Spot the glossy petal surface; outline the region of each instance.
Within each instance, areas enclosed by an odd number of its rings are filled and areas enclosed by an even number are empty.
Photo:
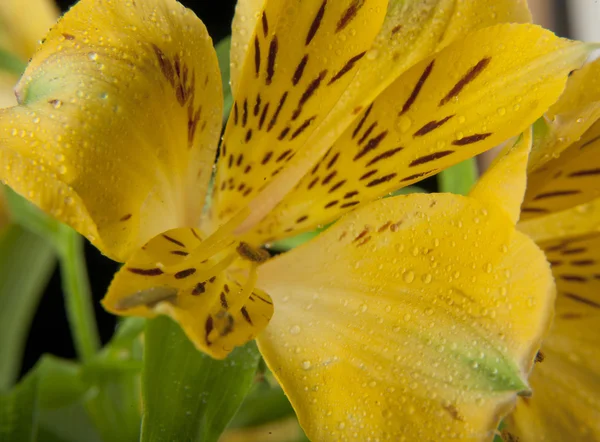
[[[228,219],[247,204],[272,177],[281,171],[335,104],[351,80],[381,26],[387,8],[387,0],[341,0],[337,1],[315,0],[293,1],[273,0],[267,2],[253,34],[236,89],[234,105],[224,137],[218,167],[213,198],[212,217],[215,221]]]
[[[519,399],[516,409],[507,420],[507,430],[524,442],[535,441],[561,441],[568,440],[595,441],[600,440],[600,356],[598,346],[600,338],[600,236],[596,234],[580,240],[546,242],[543,246],[552,264],[557,283],[558,294],[555,321],[551,332],[542,345],[543,362],[537,363],[531,377],[532,397]]]
[[[230,80],[232,91],[235,93],[242,67],[258,20],[262,18],[262,11],[266,0],[241,0],[236,2],[235,13],[232,24],[230,60]]]
[[[76,228],[111,258],[124,261],[131,252],[157,234],[178,226],[193,226],[198,223],[219,135],[221,115],[221,82],[211,41],[204,27],[195,15],[173,0],[103,1],[82,0],[52,30],[29,66],[18,87],[19,106],[0,112],[0,159],[5,166],[0,173],[2,180],[47,212]]]
[[[359,116],[315,167],[302,179],[298,185],[258,227],[256,233],[264,240],[269,240],[327,223],[362,202],[369,201],[429,176],[444,168],[480,153],[518,134],[537,119],[560,94],[570,71],[584,61],[586,50],[582,45],[557,38],[546,30],[530,25],[498,25],[473,33],[465,40],[456,42],[434,56],[422,61],[399,78],[364,111]]]
[[[0,48],[7,50],[18,56],[25,61],[31,57],[39,43],[50,29],[56,22],[59,15],[59,11],[53,0],[3,0],[0,4]]]
[[[323,124],[311,136],[307,143],[307,148],[314,152],[312,156],[322,156],[357,116],[358,112],[366,107],[404,72],[413,65],[456,40],[466,37],[470,32],[500,23],[509,22],[522,23],[531,21],[531,17],[525,0],[487,0],[474,2],[466,0],[418,0],[402,1],[394,0],[389,2],[388,9],[383,26],[366,55],[368,62],[361,65],[349,86]]]
[[[600,121],[597,121],[582,137],[579,141],[573,144],[563,151],[559,157],[545,163],[543,167],[532,172],[528,179],[528,186],[522,209],[523,219],[527,219],[568,209],[600,197]]]
[[[592,233],[600,232],[600,198],[593,201],[558,212],[520,222],[517,226],[519,230],[527,235],[537,243],[541,243],[558,238],[574,238],[588,235]]]
[[[267,324],[273,313],[273,304],[269,296],[260,290],[252,287],[245,295],[243,284],[231,277],[226,270],[237,257],[236,251],[226,250],[204,260],[193,253],[202,243],[200,232],[195,229],[187,228],[168,231],[154,238],[131,257],[115,277],[103,302],[106,309],[115,314],[130,316],[152,317],[158,314],[167,314],[177,321],[197,348],[215,358],[222,359],[237,346],[241,345],[254,338]]]
[[[539,123],[539,132],[534,144],[531,155],[530,166],[531,171],[542,168],[544,164],[556,158],[565,149],[579,140],[582,135],[600,118],[600,60],[596,60],[571,74],[565,90],[558,101],[548,110],[543,121]]]
[[[532,132],[529,127],[513,145],[506,147],[482,177],[476,183],[470,194],[470,196],[484,203],[493,204],[504,209],[514,224],[518,222],[520,215],[520,209],[525,192],[527,181],[527,167],[529,155],[532,145]]]
[[[261,352],[286,391],[308,436],[313,440],[429,440],[452,439],[489,440],[500,418],[509,410],[517,392],[527,388],[525,379],[550,319],[554,298],[550,270],[541,252],[528,238],[516,231],[504,211],[468,198],[446,194],[402,196],[381,200],[347,215],[315,240],[274,259],[259,268],[258,286],[270,293],[277,307],[272,321],[258,339]]]

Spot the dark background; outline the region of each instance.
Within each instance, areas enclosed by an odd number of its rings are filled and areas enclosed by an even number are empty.
[[[59,275],[57,270],[53,276],[34,319],[30,334],[28,339],[22,373],[26,372],[33,367],[40,356],[44,353],[49,353],[66,358],[75,358],[75,353],[65,313]],[[114,331],[116,318],[103,310],[99,303],[119,265],[104,257],[90,245],[86,243],[86,254],[97,319],[103,342],[108,342]],[[230,34],[230,26],[234,11],[236,0],[179,0],[186,6],[194,10],[207,27],[215,42]],[[548,7],[554,7],[555,19],[553,24],[547,24],[560,36],[568,36],[566,13],[566,0],[547,0]],[[435,191],[435,179],[433,178],[418,184],[431,191]],[[63,12],[76,2],[72,0],[57,0]]]
[[[41,302],[33,322],[25,351],[24,362],[22,369],[23,374],[33,367],[42,354],[49,353],[66,358],[75,358],[75,353],[65,313],[59,273],[56,271]],[[86,247],[86,256],[88,264],[89,274],[99,328],[103,342],[108,341],[114,332],[116,318],[103,310],[100,301],[107,289],[112,277],[118,268],[117,264],[104,257],[93,247],[88,243]],[[230,34],[230,28],[236,1],[232,0],[180,0],[182,4],[194,10],[207,27],[210,34],[215,42]],[[73,1],[62,0],[57,2],[63,12],[77,2]]]

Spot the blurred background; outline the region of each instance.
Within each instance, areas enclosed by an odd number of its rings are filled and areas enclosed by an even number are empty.
[[[64,309],[59,274],[55,272],[39,307],[28,339],[22,373],[27,372],[44,352],[67,358],[73,358],[75,354],[69,331]],[[596,0],[528,0],[534,17],[534,21],[555,32],[561,36],[591,41],[600,41],[600,2]],[[105,292],[113,275],[117,269],[117,264],[100,255],[96,249],[87,244],[86,252],[97,317],[103,342],[107,341],[113,333],[116,319],[103,311],[99,303]],[[206,25],[215,43],[229,35],[236,0],[179,0],[186,6],[194,10]],[[62,11],[66,11],[75,1],[61,0],[57,2]],[[424,187],[436,186],[434,180]]]

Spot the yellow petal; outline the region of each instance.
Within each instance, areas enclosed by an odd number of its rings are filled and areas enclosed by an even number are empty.
[[[277,309],[268,327],[258,338],[261,352],[288,395],[308,436],[313,440],[437,440],[445,438],[489,441],[500,418],[509,410],[517,392],[528,388],[525,380],[550,319],[554,299],[551,273],[541,251],[527,237],[516,231],[503,210],[457,195],[420,194],[383,199],[349,214],[314,240],[260,266],[257,286],[271,294]]]
[[[600,58],[571,74],[564,91],[559,100],[548,110],[543,121],[540,121],[538,129],[540,133],[536,138],[530,160],[530,170],[534,171],[555,158],[566,148],[579,140],[582,135],[600,118]]]
[[[503,151],[486,172],[477,182],[475,186],[470,192],[470,196],[485,203],[493,204],[504,209],[515,225],[518,221],[520,216],[520,209],[525,192],[527,179],[527,165],[532,143],[532,131],[530,127],[519,138],[514,145],[508,147]]]
[[[600,199],[596,199],[591,202],[548,215],[535,218],[520,222],[518,225],[519,230],[527,235],[538,243],[558,238],[568,239],[600,232]]]
[[[104,1],[82,0],[53,29],[25,72],[17,90],[20,106],[0,112],[0,160],[3,165],[0,175],[3,181],[47,212],[74,227],[110,257],[123,261],[137,248],[159,233],[175,227],[198,225],[220,131],[222,93],[216,57],[206,29],[195,15],[173,0]]]
[[[300,2],[274,0],[268,2],[256,27],[236,90],[235,101],[223,141],[213,195],[212,216],[215,221],[228,219],[256,195],[263,185],[283,168],[310,134],[323,120],[351,80],[382,24],[388,0],[307,0]]]
[[[55,23],[59,16],[59,12],[53,0],[3,0],[0,3],[0,47],[9,51],[17,55],[24,60],[28,60],[33,54],[39,43],[49,30]]]
[[[306,144],[315,156],[321,156],[337,139],[356,117],[355,109],[364,109],[405,71],[418,62],[456,40],[466,37],[470,32],[500,23],[509,22],[522,23],[531,21],[531,17],[525,0],[485,0],[476,2],[451,0],[412,0],[390,2],[383,26],[366,55],[369,62],[362,64],[344,94],[329,114],[326,120],[310,137]]]
[[[232,24],[230,59],[230,78],[231,88],[235,95],[236,88],[240,74],[248,48],[253,36],[255,27],[259,19],[263,20],[262,11],[266,0],[239,0],[236,4],[235,13]]]
[[[320,161],[282,202],[257,228],[256,233],[263,239],[277,238],[329,222],[358,204],[378,197],[431,175],[442,169],[486,150],[519,133],[536,120],[561,93],[569,71],[580,64],[587,55],[584,45],[557,38],[551,33],[533,25],[498,25],[471,34],[467,39],[454,43],[434,56],[423,61],[401,76],[363,112]]]
[[[519,400],[515,411],[507,420],[507,430],[522,441],[600,441],[600,353],[597,345],[600,340],[600,235],[578,241],[546,243],[544,248],[553,264],[553,272],[556,276],[558,294],[555,320],[551,333],[545,340],[542,348],[543,362],[537,363],[531,377],[532,398]]]
[[[528,179],[528,185],[522,210],[524,219],[528,219],[542,215],[564,210],[590,201],[600,197],[600,121],[597,121],[583,136],[580,140],[563,151],[559,157],[545,163],[545,165],[531,173]]]
[[[136,251],[116,275],[103,302],[105,308],[116,315],[152,317],[158,314],[165,314],[177,321],[197,348],[220,360],[236,347],[254,338],[267,324],[273,313],[273,303],[267,294],[232,277],[226,270],[239,256],[234,246],[222,250],[217,254],[206,259],[199,258],[195,252],[202,243],[199,230],[190,228],[181,228],[168,231],[154,238],[142,248]]]

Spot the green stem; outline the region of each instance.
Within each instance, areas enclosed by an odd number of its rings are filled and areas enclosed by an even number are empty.
[[[63,226],[60,236],[59,258],[62,277],[62,282],[68,319],[70,324],[76,350],[82,361],[87,363],[96,353],[100,347],[100,343],[92,301],[91,291],[89,286],[82,239],[76,232],[67,227]]]

